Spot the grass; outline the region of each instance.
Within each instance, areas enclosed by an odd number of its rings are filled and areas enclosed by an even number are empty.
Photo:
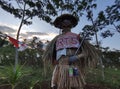
[[[102,73],[100,69],[89,69],[88,71],[87,78],[86,79],[87,83],[91,83],[98,84],[110,87],[113,89],[120,89],[120,68],[116,69],[117,68],[105,68],[104,71],[104,78],[102,77]]]
[[[1,75],[1,77],[4,81],[5,79],[7,83],[8,82],[12,87],[12,89],[14,89],[17,85],[19,82],[19,78],[20,80],[22,76],[22,72],[23,64],[22,66],[18,65],[17,64],[16,69],[12,64],[11,66],[7,66],[3,67],[0,73]]]
[[[49,71],[49,75],[47,72],[47,76],[44,75],[43,68],[34,68],[29,66],[28,68],[28,66],[24,66],[21,71],[22,75],[22,77],[19,77],[21,78],[17,81],[18,83],[15,87],[18,89],[33,89],[36,84],[39,86],[39,89],[43,89],[40,87],[42,87],[42,83],[44,82],[48,85],[45,86],[49,87],[50,86],[51,74],[53,72]],[[86,79],[86,82],[89,84],[97,84],[110,87],[110,89],[120,89],[120,68],[117,69],[113,68],[105,68],[104,71],[105,77],[104,81],[102,77],[101,70],[98,68],[94,69],[89,69],[88,72]],[[5,68],[4,67],[0,67],[0,87],[3,84],[8,84],[10,83],[6,81],[9,81],[7,80],[8,78],[6,75],[5,77],[5,73],[7,73],[8,72],[3,73],[2,73]],[[9,69],[8,65],[7,68]]]
[[[51,78],[51,74],[50,76],[51,73],[50,73],[46,76],[44,76],[43,68],[36,68],[28,66],[24,66],[20,71],[18,69],[17,73],[15,73],[15,74],[11,71],[14,71],[11,69],[14,69],[10,67],[12,66],[3,66],[5,67],[1,67],[0,70],[0,86],[9,85],[10,85],[14,88],[12,89],[33,89],[36,84],[37,84],[37,87],[38,85],[40,89],[43,89],[41,88],[40,88],[43,82],[49,82]],[[21,74],[21,76],[16,77],[16,74],[18,75],[20,72]],[[47,86],[50,86],[50,84],[47,84]],[[6,69],[7,67],[7,71]],[[10,81],[11,80],[13,81]]]

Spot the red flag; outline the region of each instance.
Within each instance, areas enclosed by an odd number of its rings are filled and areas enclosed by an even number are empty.
[[[27,45],[26,44],[15,39],[9,36],[8,36],[11,43],[17,48],[18,48],[18,51],[25,51],[23,50],[27,49]]]
[[[9,36],[8,35],[10,41],[11,41],[13,45],[14,43],[14,45],[17,49],[19,47],[19,43],[18,45],[19,41]]]

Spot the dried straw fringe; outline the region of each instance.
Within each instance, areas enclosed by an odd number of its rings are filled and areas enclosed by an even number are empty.
[[[86,56],[85,59],[85,63],[86,67],[95,67],[98,62],[99,57],[100,59],[99,55],[99,51],[96,49],[94,49],[96,48],[87,41],[84,41],[83,46],[82,44],[82,48],[83,54],[84,52]]]
[[[56,39],[59,37],[57,35],[47,46],[46,50],[43,55],[43,59],[44,63],[51,63],[51,65],[53,61],[56,57],[55,46]]]
[[[56,76],[58,77],[55,77],[55,82],[57,82],[58,88],[59,89],[64,89],[66,86],[66,89],[71,89],[71,87],[78,87],[78,89],[82,89],[82,88],[85,83],[84,79],[84,75],[85,73],[80,71],[84,70],[87,67],[92,67],[96,66],[96,65],[98,61],[99,55],[98,51],[89,43],[90,42],[84,41],[82,46],[81,48],[83,52],[84,52],[86,56],[84,60],[85,63],[83,64],[80,62],[78,62],[80,66],[78,67],[80,75],[81,76],[75,77],[71,77],[71,79],[68,75],[68,71],[69,65],[63,65],[59,65],[57,69],[59,69],[56,72]],[[45,64],[48,65],[51,63],[52,63],[56,56],[55,48],[55,44],[56,40],[59,36],[57,36],[57,37],[53,39],[47,47],[47,48],[44,54],[43,59]],[[62,64],[64,61],[61,60],[60,62],[62,62],[59,64]],[[82,64],[83,68],[81,69],[80,67]]]
[[[85,55],[86,55],[85,60],[85,65],[83,66],[88,67],[92,67],[96,66],[97,62],[98,62],[98,58],[100,58],[99,55],[99,50],[95,49],[96,48],[87,41],[84,41],[81,47],[82,50]],[[56,56],[55,43],[57,39],[60,35],[58,36],[56,36],[50,43],[47,47],[45,53],[44,51],[43,60],[45,64],[51,64],[54,62],[52,61],[56,59]],[[82,39],[81,37],[80,40]]]
[[[59,73],[58,74],[57,79],[58,77],[57,82],[57,84],[58,88],[56,89],[71,89],[72,87],[80,89],[82,89],[85,84],[85,81],[79,68],[79,76],[75,76],[69,77],[69,75],[68,71],[70,66],[68,65],[59,65],[58,67],[58,71],[55,71]]]

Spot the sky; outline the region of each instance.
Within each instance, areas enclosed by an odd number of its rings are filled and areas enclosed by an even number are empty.
[[[34,18],[33,20],[33,24],[28,26],[24,25],[21,30],[20,35],[21,39],[30,39],[34,36],[39,36],[40,38],[40,40],[49,40],[49,41],[53,39],[55,36],[59,34],[59,29],[58,29],[43,21],[41,21],[37,18]],[[14,37],[15,38],[17,30],[19,26],[20,22],[20,20],[16,18],[12,15],[5,11],[0,8],[0,31],[9,35],[10,36]],[[120,50],[120,34],[118,33],[114,33],[116,34],[113,37],[109,37],[105,39],[104,39],[100,37],[98,37],[99,41],[103,42],[102,43],[101,47],[110,47],[112,49],[116,49]],[[111,5],[116,0],[97,0],[97,5],[98,5],[96,10],[95,11],[96,14],[100,11],[105,9],[107,5]],[[90,24],[87,20],[86,18],[80,18],[80,20],[78,24],[75,28],[72,29],[72,32],[77,33],[77,34],[82,31],[81,30],[86,24]],[[99,32],[98,35],[100,35]]]

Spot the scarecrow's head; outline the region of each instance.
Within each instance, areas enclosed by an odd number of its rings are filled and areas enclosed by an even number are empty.
[[[63,29],[67,28],[71,28],[75,27],[78,23],[78,19],[72,15],[68,14],[64,14],[60,16],[55,19],[54,23],[53,23],[55,27],[65,30]]]

